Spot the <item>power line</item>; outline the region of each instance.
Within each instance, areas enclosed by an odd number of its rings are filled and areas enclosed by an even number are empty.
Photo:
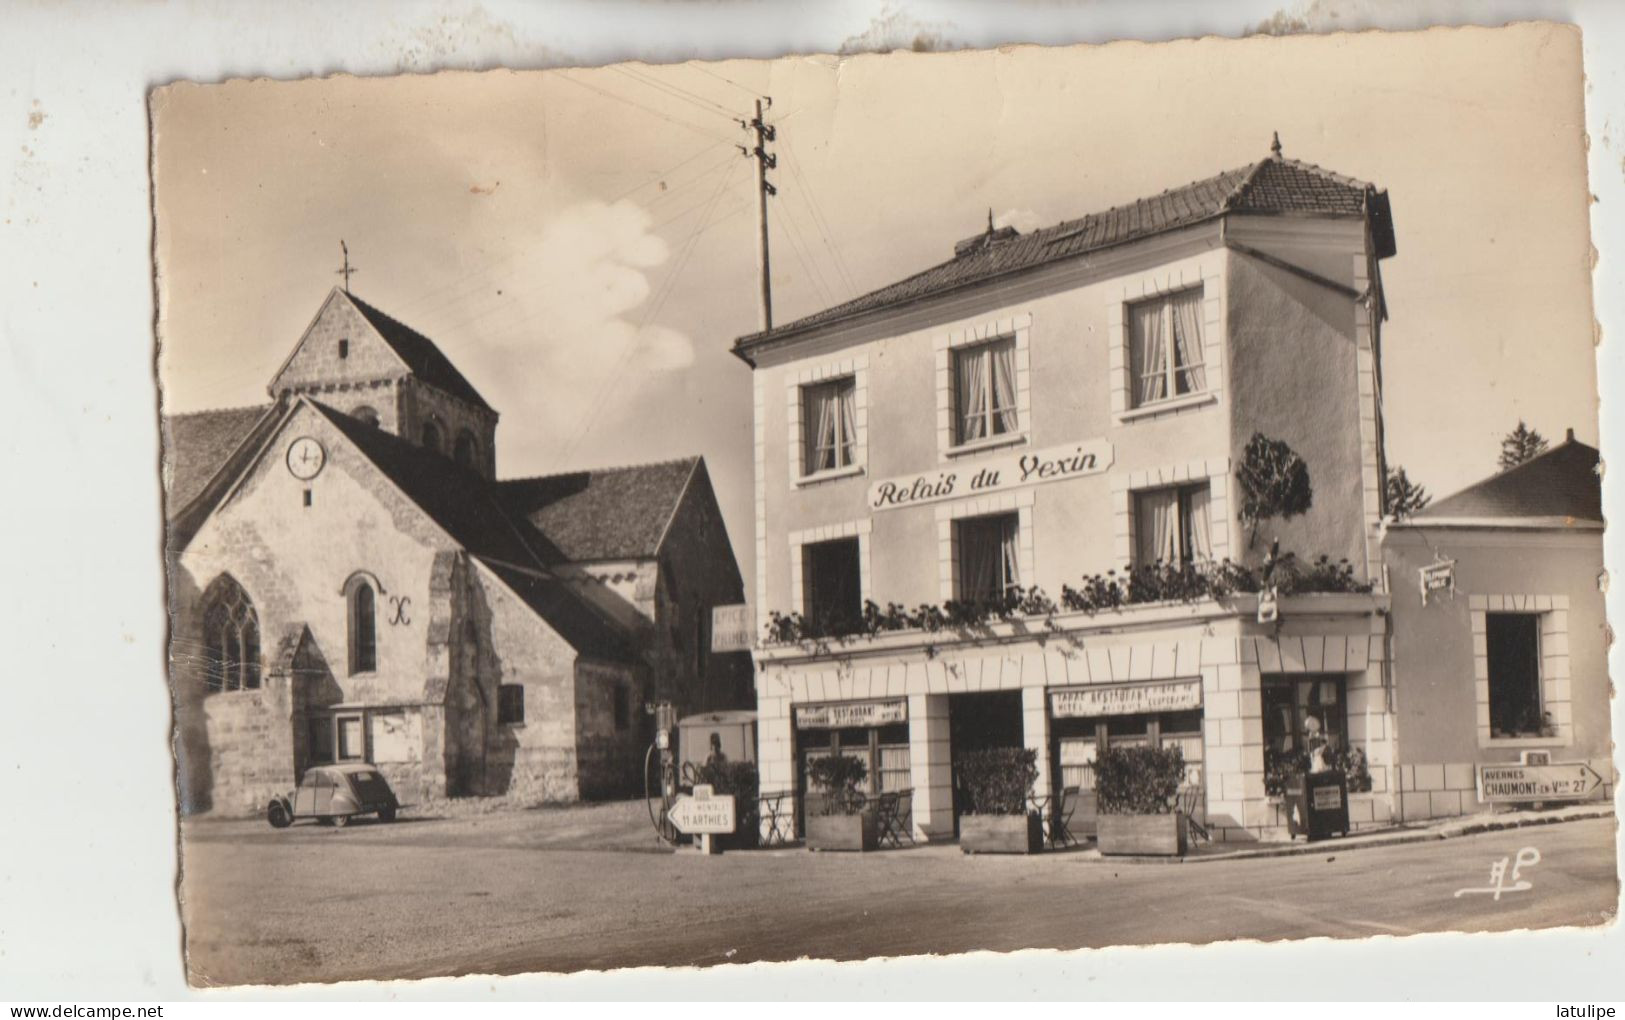
[[[612,69],[635,81],[656,89],[675,98],[689,103],[706,112],[719,114],[736,123],[739,119],[737,113],[724,106],[696,93],[674,84],[657,79],[617,64]]]
[[[800,186],[801,191],[810,209],[816,227],[835,264],[837,271],[843,280],[850,296],[855,296],[859,290],[839,249],[834,243],[832,237],[833,232],[818,200],[800,169],[798,161],[790,150],[786,148],[786,154],[792,174]]]
[[[697,133],[732,144],[733,140],[684,120],[678,119],[644,104],[577,79],[560,70],[557,75],[561,79],[610,99],[632,106],[669,123],[686,128]]]
[[[764,99],[769,98],[764,94],[753,90],[729,78],[711,70],[701,63],[689,63],[684,66],[708,75],[718,80],[726,83],[754,97]]]

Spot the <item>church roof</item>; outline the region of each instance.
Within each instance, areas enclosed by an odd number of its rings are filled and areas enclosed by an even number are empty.
[[[402,359],[413,374],[423,381],[474,405],[489,410],[493,409],[431,339],[346,291],[341,291],[376,331]]]
[[[506,509],[495,484],[441,456],[312,400],[310,404],[358,447],[359,451],[456,542],[491,570],[573,647],[597,656],[622,660],[632,657],[631,645],[624,631],[595,609],[567,581],[550,575],[550,567],[564,561],[559,549]]]
[[[458,543],[472,554],[525,565],[547,566],[561,558],[508,513],[499,500],[495,487],[471,470],[458,466],[452,460],[338,411],[315,400],[308,401],[358,448],[366,457]]]
[[[164,416],[162,424],[166,486],[166,517],[172,520],[189,504],[201,494],[208,483],[268,414],[274,405],[257,406],[212,410]]]
[[[569,560],[583,562],[654,557],[701,458],[693,456],[660,463],[599,469],[498,482],[505,503],[540,532]]]
[[[1210,220],[1229,212],[1360,217],[1372,212],[1383,230],[1387,230],[1387,200],[1374,186],[1298,160],[1281,158],[1278,150],[1259,162],[1164,191],[1159,194],[1021,235],[1008,227],[959,242],[952,259],[884,287],[771,330],[742,337],[735,343],[735,352],[743,355],[764,342],[872,311],[899,306],[1014,273]],[[1378,238],[1379,253],[1392,253],[1391,234]]]
[[[1564,443],[1514,468],[1509,469],[1435,502],[1412,516],[1413,522],[1443,524],[1449,520],[1476,519],[1546,519],[1603,523],[1598,450],[1573,439],[1572,430]]]

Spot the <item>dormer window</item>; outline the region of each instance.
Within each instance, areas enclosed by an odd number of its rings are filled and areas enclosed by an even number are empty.
[[[338,340],[337,351],[339,359],[347,359],[349,352],[349,340],[347,338]]]

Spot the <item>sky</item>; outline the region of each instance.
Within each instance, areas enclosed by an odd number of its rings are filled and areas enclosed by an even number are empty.
[[[751,371],[729,352],[735,338],[758,328],[756,226],[751,165],[734,146],[748,140],[737,122],[764,95],[778,135],[770,212],[775,320],[783,323],[948,259],[955,241],[983,229],[988,213],[1023,230],[1112,206],[1261,159],[1278,131],[1286,154],[1389,190],[1399,251],[1381,267],[1388,300],[1384,376],[1390,461],[1441,496],[1493,472],[1501,438],[1521,417],[1556,443],[1568,427],[1595,446],[1597,426],[1579,35],[1546,25],[1511,28],[923,54],[918,53],[557,70],[178,85],[155,93],[153,108],[159,298],[159,373],[165,414],[266,402],[265,387],[339,277],[340,238],[349,244],[355,294],[431,337],[500,413],[497,458],[502,478],[704,454],[747,586],[753,579]]]

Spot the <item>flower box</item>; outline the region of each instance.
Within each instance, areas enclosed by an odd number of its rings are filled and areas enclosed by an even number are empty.
[[[1043,845],[1042,821],[1036,811],[1021,815],[965,814],[959,818],[960,846],[963,853],[1005,853],[1028,854],[1039,852]]]
[[[1188,844],[1188,822],[1186,814],[1176,812],[1163,814],[1100,814],[1097,820],[1097,844],[1101,853],[1107,855],[1140,855],[1179,856],[1186,852]]]
[[[809,814],[806,819],[806,847],[811,851],[868,851],[876,849],[878,842],[877,814],[874,809],[867,808],[855,814]]]

